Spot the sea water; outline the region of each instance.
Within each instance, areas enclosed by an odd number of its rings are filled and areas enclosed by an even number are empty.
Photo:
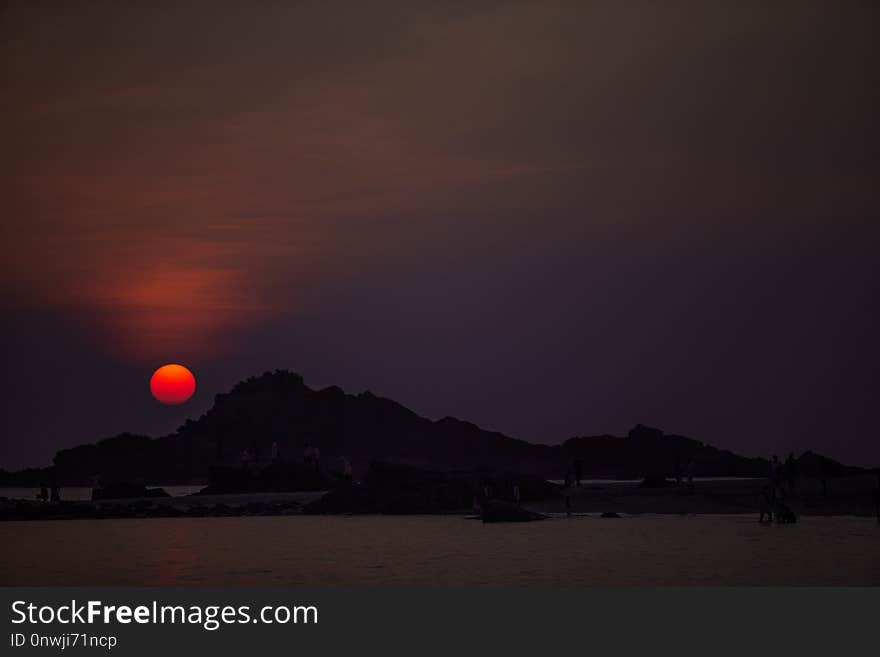
[[[41,491],[39,487],[0,487],[0,498],[33,500],[38,498]],[[61,499],[69,501],[91,501],[92,487],[83,487],[71,486],[60,488]],[[148,488],[160,487],[173,497],[189,495],[200,491],[205,485],[184,485],[152,486]]]
[[[606,519],[594,515],[526,523],[487,524],[457,516],[296,516],[30,521],[0,522],[0,584],[5,585],[71,585],[432,586],[744,585],[880,585],[880,526],[874,518],[803,516],[796,525],[760,525],[752,514],[683,516],[651,515]]]

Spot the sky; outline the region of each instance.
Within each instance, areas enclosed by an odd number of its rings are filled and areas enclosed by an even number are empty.
[[[450,415],[533,442],[557,443],[575,435],[622,434],[639,421],[751,456],[813,449],[853,464],[880,464],[880,311],[876,251],[880,244],[878,7],[872,2],[354,2],[183,2],[4,2],[0,7],[0,212],[2,223],[3,469],[48,465],[56,450],[128,431],[160,436],[210,408],[214,397],[241,379],[276,367],[299,371],[309,385],[385,395],[432,419]],[[182,407],[162,406],[150,397],[148,383],[154,368],[171,361],[189,365],[199,381],[196,396]]]

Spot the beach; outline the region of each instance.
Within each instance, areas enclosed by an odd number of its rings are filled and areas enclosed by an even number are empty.
[[[760,525],[754,515],[647,515],[617,518],[582,515],[536,522],[488,525],[460,516],[304,516],[83,520],[0,523],[0,540],[5,547],[0,574],[2,585],[164,586],[321,586],[344,587],[391,586],[522,586],[526,587],[759,585],[842,586],[880,585],[880,526],[872,517],[804,517],[795,525]]]
[[[469,511],[430,515],[307,515],[302,511],[323,492],[190,495],[153,499],[73,501],[58,505],[7,500],[7,520],[0,523],[4,558],[0,564],[0,581],[3,585],[214,586],[515,586],[538,587],[589,586],[806,585],[880,585],[880,532],[869,475],[821,481],[802,478],[786,501],[799,516],[796,525],[757,522],[764,479],[695,480],[692,492],[686,484],[649,487],[626,481],[588,481],[526,506],[548,517],[535,522],[484,524]]]

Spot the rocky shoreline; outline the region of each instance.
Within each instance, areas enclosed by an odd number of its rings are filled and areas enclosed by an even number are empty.
[[[631,483],[590,484],[566,489],[547,483],[545,487],[532,480],[522,483],[520,504],[512,499],[512,484],[500,474],[493,479],[478,479],[472,474],[426,473],[409,468],[385,467],[359,484],[338,485],[329,491],[220,493],[167,497],[50,502],[0,498],[0,521],[147,518],[197,518],[243,516],[335,515],[377,514],[392,515],[475,515],[474,494],[487,484],[492,501],[476,500],[487,512],[489,520],[510,521],[569,515],[608,517],[650,514],[759,514],[762,479],[697,482],[692,493],[687,487],[674,485],[650,488]],[[788,502],[798,516],[874,516],[877,512],[874,479],[869,476],[852,476],[833,479],[823,487],[820,480],[806,479],[798,481],[796,491]]]
[[[270,516],[289,515],[301,513],[304,502],[287,496],[274,496],[270,494],[248,494],[241,495],[207,496],[190,495],[181,497],[141,498],[94,501],[74,501],[46,502],[0,498],[0,521],[64,520],[93,519],[217,517],[244,516]]]

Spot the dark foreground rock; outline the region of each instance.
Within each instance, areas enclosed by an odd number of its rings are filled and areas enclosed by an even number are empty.
[[[248,516],[268,516],[289,515],[300,513],[300,503],[289,500],[247,501],[231,504],[220,503],[206,504],[193,504],[174,498],[139,499],[125,502],[117,498],[111,501],[91,502],[69,502],[49,503],[20,500],[10,500],[0,501],[0,521],[90,519],[152,518]]]
[[[310,514],[365,513],[407,514],[452,512],[472,507],[474,493],[473,486],[466,479],[450,477],[443,473],[384,463],[373,463],[362,484],[344,483],[336,487],[324,496],[304,508],[304,512]]]
[[[136,498],[166,498],[171,496],[164,489],[160,488],[148,488],[144,485],[129,483],[114,483],[93,490],[92,495],[93,500],[129,499]]]
[[[664,475],[646,475],[639,484],[639,487],[644,488],[662,488],[676,486],[675,482],[668,480]]]
[[[199,493],[208,495],[215,494],[228,494],[262,492],[297,492],[326,490],[331,487],[331,482],[323,472],[302,463],[293,462],[289,463],[277,462],[257,470],[248,469],[240,467],[212,466],[209,471],[209,484]]]
[[[513,522],[524,522],[547,519],[545,515],[527,510],[515,503],[495,500],[485,502],[482,507],[481,512],[481,518],[484,523]]]
[[[536,477],[505,472],[474,471],[460,472],[440,472],[421,469],[406,465],[378,462],[373,462],[363,482],[359,484],[343,483],[303,509],[305,513],[316,514],[355,513],[420,514],[460,512],[473,509],[476,502],[484,506],[486,500],[514,502],[517,498],[523,502],[538,501],[559,495],[559,487]]]

